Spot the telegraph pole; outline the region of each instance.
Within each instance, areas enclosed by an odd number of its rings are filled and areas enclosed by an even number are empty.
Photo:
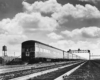
[[[15,56],[15,51],[14,53],[14,58]]]

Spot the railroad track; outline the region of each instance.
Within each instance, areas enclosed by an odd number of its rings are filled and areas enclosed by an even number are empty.
[[[100,80],[100,64],[99,64],[94,61],[89,61],[81,67],[79,69],[69,76],[67,76],[63,79],[66,80]]]
[[[72,71],[70,72],[70,70],[72,70],[73,68],[76,68],[77,66],[80,66],[82,63],[78,63],[70,66],[66,66],[66,67],[61,68],[55,71],[53,71],[49,73],[40,76],[37,76],[33,78],[31,78],[27,80],[63,80],[63,78],[60,78],[63,77],[63,76],[60,75],[63,75],[64,73],[68,73],[69,74],[69,72],[71,73]],[[76,70],[76,69],[75,69]],[[74,71],[74,70],[73,70]],[[68,72],[69,71],[69,72]],[[59,77],[60,76],[60,77]]]
[[[50,64],[48,65],[53,64],[57,64],[68,63],[77,62],[75,61],[69,61],[65,62],[51,62],[47,63],[49,62],[45,63],[38,63],[25,65],[24,64],[20,65],[8,65],[2,66],[1,64],[0,69],[13,68],[18,67],[31,66],[37,66],[47,64],[47,65]]]
[[[53,66],[51,65],[60,64],[57,62],[53,63],[39,63],[31,65],[23,65],[22,67],[22,65],[18,67],[14,66],[16,67],[12,66],[14,67],[10,66],[12,67],[8,67],[4,68],[6,67],[0,69],[0,74],[10,72],[22,70],[27,69],[31,69],[33,67],[34,68],[38,68],[36,67],[40,68],[38,67],[49,66]],[[59,63],[62,64],[66,62],[64,62]]]
[[[61,65],[52,67],[52,65],[49,69],[47,66],[44,70],[37,71],[36,69],[36,73],[32,72],[32,74],[27,75],[15,78],[14,78],[10,80],[27,80],[31,78],[45,74],[50,73],[54,71],[56,71],[64,68],[67,67],[74,65],[77,65],[81,64],[83,62],[76,62],[78,63],[69,64]],[[72,66],[74,67],[76,66]],[[35,80],[35,79],[34,78],[34,80]],[[40,80],[41,80],[41,79],[40,78]],[[44,80],[45,80],[45,79],[44,78]]]
[[[8,72],[6,71],[5,73],[1,73],[0,76],[0,80],[3,80],[1,79],[6,80],[14,78],[21,76],[28,75],[29,74],[38,72],[49,69],[62,66],[70,63],[62,63],[64,64],[58,63],[57,65],[57,62],[55,66],[55,64],[51,65],[42,66],[37,68],[35,67],[26,68],[25,70],[25,68],[22,70],[23,69],[15,70],[12,69],[14,69],[16,68],[11,69],[13,70],[13,71],[9,72],[8,70]]]
[[[60,64],[69,63],[67,64],[77,62],[75,61],[70,61],[66,62],[57,62],[43,63],[38,63],[31,65],[25,65],[21,66],[23,65],[19,66],[15,67],[17,66],[6,66],[6,69],[5,67],[0,69],[0,74],[11,72],[22,70],[34,68],[38,68],[36,67],[40,68],[39,67],[47,66],[51,66],[56,64]]]

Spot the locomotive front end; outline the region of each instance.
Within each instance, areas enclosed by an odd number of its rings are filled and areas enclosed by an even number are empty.
[[[30,62],[34,61],[35,55],[35,45],[34,41],[26,41],[22,43],[22,54],[21,52],[22,56],[21,54],[22,60],[22,61],[26,63],[30,63]]]

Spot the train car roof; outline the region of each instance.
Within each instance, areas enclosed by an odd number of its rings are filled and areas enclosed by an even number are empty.
[[[29,42],[33,42],[34,44],[34,42],[38,43],[51,47],[55,49],[57,49],[61,51],[68,52],[61,49],[54,47],[44,43],[34,40],[28,40],[21,43],[24,44]]]

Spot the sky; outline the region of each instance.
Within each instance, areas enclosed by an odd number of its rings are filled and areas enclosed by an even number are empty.
[[[100,55],[100,4],[99,6],[100,1],[98,0],[0,0],[0,50],[0,55],[2,55],[2,46],[5,45],[7,46],[7,53],[9,56],[13,56],[15,52],[16,57],[21,55],[21,44],[23,41],[30,40],[35,40],[48,44],[66,51],[70,50],[68,49],[76,50],[79,48],[85,50],[89,49],[90,50],[92,55]],[[80,54],[82,53],[78,54],[81,55],[83,57],[88,58],[88,54]],[[95,58],[99,58],[100,56],[96,57],[92,57]]]

